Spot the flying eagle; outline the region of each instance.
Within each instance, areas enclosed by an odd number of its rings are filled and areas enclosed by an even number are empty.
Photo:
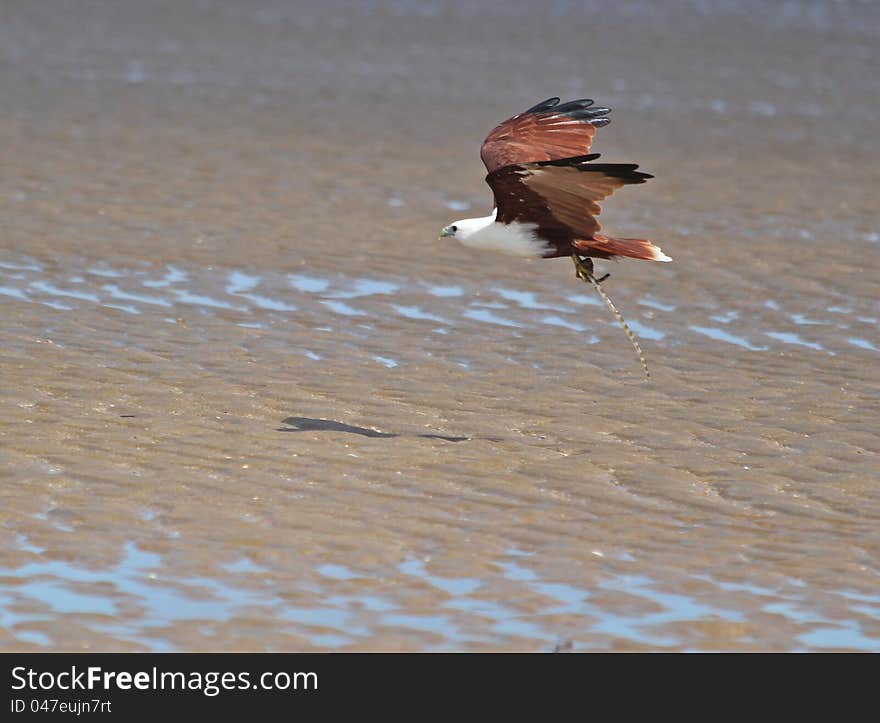
[[[594,100],[582,99],[560,104],[560,98],[552,97],[504,121],[493,129],[482,144],[481,157],[488,171],[486,179],[494,195],[495,207],[491,216],[459,220],[442,229],[441,237],[454,237],[466,246],[526,257],[551,258],[568,256],[573,260],[578,278],[592,283],[630,338],[647,373],[647,366],[638,343],[619,313],[599,285],[608,275],[597,280],[593,274],[593,258],[607,259],[621,256],[667,262],[672,260],[659,247],[644,239],[618,238],[602,235],[597,217],[600,212],[599,203],[624,185],[645,183],[652,175],[637,170],[637,164],[593,163],[600,155],[589,151],[596,129],[609,124],[610,108],[594,106]]]

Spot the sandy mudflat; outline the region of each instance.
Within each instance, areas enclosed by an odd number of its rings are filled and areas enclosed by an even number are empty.
[[[875,131],[880,93],[875,37],[880,10],[872,3],[628,2],[571,8],[510,0],[464,9],[453,3],[259,3],[193,2],[8,3],[1,12],[0,217],[0,650],[549,650],[569,640],[575,650],[639,649],[880,650],[880,148]],[[608,161],[637,161],[657,178],[610,198],[601,219],[608,232],[655,239],[676,263],[613,262],[607,289],[642,340],[654,377],[646,382],[621,331],[566,260],[526,261],[473,251],[435,238],[441,225],[492,210],[477,148],[492,124],[550,95],[593,97],[615,111],[593,146]]]

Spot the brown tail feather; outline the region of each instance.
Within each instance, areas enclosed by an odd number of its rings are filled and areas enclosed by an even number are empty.
[[[596,233],[592,239],[578,239],[571,244],[575,251],[584,255],[591,255],[591,251],[600,257],[622,256],[634,258],[667,262],[672,261],[660,248],[647,240],[641,239],[607,237]]]

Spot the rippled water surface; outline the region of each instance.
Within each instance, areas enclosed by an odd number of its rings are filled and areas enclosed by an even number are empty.
[[[870,3],[700,3],[532,4],[378,3],[358,6],[207,1],[159,4],[92,2],[64,11],[26,2],[9,6],[0,29],[3,92],[0,263],[0,649],[15,650],[621,650],[880,650],[880,247],[876,60],[877,7]],[[609,232],[654,238],[676,263],[608,262],[605,286],[642,342],[653,376],[646,381],[625,337],[591,289],[575,279],[571,262],[504,258],[436,240],[437,229],[461,216],[487,214],[491,202],[477,153],[480,139],[499,119],[552,94],[594,97],[616,111],[593,145],[608,161],[638,161],[657,178],[608,200],[602,219]]]

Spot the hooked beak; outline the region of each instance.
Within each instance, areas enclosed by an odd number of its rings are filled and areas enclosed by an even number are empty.
[[[452,236],[454,235],[452,231],[450,231],[449,227],[445,227],[441,230],[439,238],[440,237],[441,238]]]

